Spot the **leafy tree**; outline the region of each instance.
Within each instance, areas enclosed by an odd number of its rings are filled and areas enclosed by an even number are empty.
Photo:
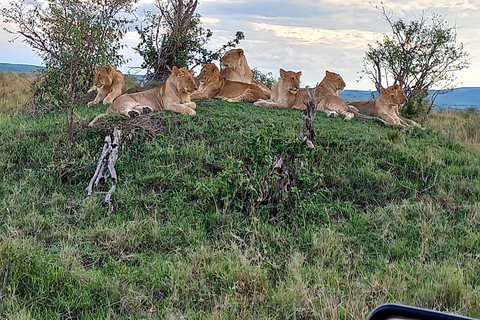
[[[148,69],[148,80],[164,80],[170,73],[173,66],[191,69],[203,62],[210,62],[219,58],[228,48],[235,47],[245,37],[243,32],[237,31],[235,38],[216,51],[212,51],[205,48],[214,33],[209,29],[205,29],[201,26],[200,15],[195,12],[199,0],[156,0],[157,13],[149,11],[145,12],[145,20],[137,30],[140,36],[140,44],[134,49],[140,54],[144,60],[142,67]]]
[[[468,67],[468,53],[464,51],[464,45],[457,42],[457,28],[448,24],[445,17],[434,13],[431,17],[426,17],[425,12],[416,20],[406,22],[401,19],[394,21],[391,12],[387,12],[386,8],[381,5],[378,9],[382,18],[387,21],[393,31],[391,35],[384,34],[383,41],[377,41],[374,46],[370,45],[364,59],[364,68],[363,73],[371,78],[378,91],[385,85],[399,83],[405,91],[409,100],[402,112],[405,116],[416,117],[423,115],[422,123],[425,121],[434,104],[436,94],[429,96],[428,90],[434,87],[449,90],[453,89],[456,79],[454,72]]]
[[[95,64],[110,64],[117,66],[125,63],[125,59],[118,52],[123,46],[120,42],[127,30],[126,26],[131,22],[125,17],[132,12],[132,5],[137,0],[92,0],[88,1],[66,0],[31,0],[27,2],[23,0],[11,2],[10,8],[4,8],[0,11],[6,22],[18,25],[19,31],[6,30],[11,34],[15,35],[14,41],[21,37],[43,60],[45,68],[41,73],[35,86],[35,94],[36,102],[43,105],[48,104],[64,108],[66,112],[67,129],[69,133],[70,141],[73,141],[73,104],[76,93],[86,91],[91,84]]]
[[[258,81],[270,88],[276,83],[278,82],[278,78],[275,77],[272,72],[264,73],[262,73],[258,68],[254,68],[252,69],[253,75],[253,80]]]

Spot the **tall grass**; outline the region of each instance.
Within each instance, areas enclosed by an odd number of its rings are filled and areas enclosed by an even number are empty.
[[[32,91],[31,84],[35,77],[34,76],[21,73],[0,72],[0,112],[15,113],[20,112],[32,96]]]
[[[395,302],[480,317],[480,270],[478,262],[480,243],[480,165],[477,152],[434,131],[389,129],[370,122],[327,118],[319,113],[315,120],[317,136],[315,150],[308,149],[297,137],[302,118],[297,110],[264,109],[245,103],[235,104],[214,101],[199,104],[195,118],[167,112],[157,112],[130,121],[112,114],[94,128],[85,126],[93,116],[104,110],[104,106],[77,107],[76,145],[66,149],[62,114],[53,112],[35,117],[0,116],[0,241],[0,318],[51,319],[362,319],[380,303]],[[87,199],[85,189],[93,173],[103,145],[102,136],[114,126],[123,130],[122,142],[116,168],[119,179],[113,198],[114,212],[110,215],[101,203],[108,185],[101,187]],[[285,169],[275,171],[270,165],[282,155]]]
[[[473,147],[477,150],[480,150],[480,126],[477,124],[480,123],[480,112],[473,108],[462,110],[463,111],[448,109],[435,110],[430,116],[427,122],[428,127],[440,132],[450,139],[463,142]]]

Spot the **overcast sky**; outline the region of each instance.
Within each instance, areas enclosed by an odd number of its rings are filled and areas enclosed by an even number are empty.
[[[302,71],[302,85],[314,85],[323,79],[326,69],[341,74],[347,85],[346,89],[374,90],[373,83],[367,78],[359,81],[359,73],[362,69],[364,55],[369,45],[382,38],[382,34],[391,31],[387,22],[381,19],[374,7],[380,1],[350,0],[283,0],[279,1],[251,0],[201,0],[196,12],[201,14],[204,27],[213,30],[212,40],[209,44],[209,48],[217,48],[234,37],[237,30],[244,31],[246,39],[241,42],[239,47],[244,49],[250,67],[256,67],[264,73],[271,72],[278,78],[279,68],[296,71]],[[458,86],[469,86],[480,87],[480,4],[480,0],[404,0],[400,1],[384,0],[384,5],[392,10],[394,20],[401,19],[409,21],[418,17],[425,11],[429,17],[433,12],[445,15],[450,25],[458,26],[458,41],[464,43],[466,51],[470,54],[470,68],[456,73]],[[30,48],[19,40],[12,44],[7,41],[13,37],[0,29],[0,62],[35,64],[41,64],[41,60],[32,52]],[[129,46],[122,51],[126,57],[133,60],[120,68],[126,73],[130,67],[139,67],[142,61],[140,57],[130,48],[138,44],[138,35],[134,32],[129,32],[123,41]],[[153,0],[140,0],[138,9],[154,9]],[[0,0],[1,7],[8,6],[9,0]],[[6,25],[0,20],[1,29]]]

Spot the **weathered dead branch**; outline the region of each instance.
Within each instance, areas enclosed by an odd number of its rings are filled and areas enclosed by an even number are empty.
[[[121,131],[115,128],[113,134],[113,142],[112,140],[112,136],[108,135],[105,138],[105,143],[93,177],[92,177],[88,186],[86,189],[88,197],[92,194],[93,188],[97,186],[103,178],[105,181],[107,177],[107,169],[110,176],[112,185],[110,189],[107,193],[104,199],[104,203],[108,206],[108,211],[111,212],[113,211],[113,206],[111,200],[112,195],[116,188],[117,182],[117,176],[114,164],[118,157],[118,152],[120,144],[120,139]]]

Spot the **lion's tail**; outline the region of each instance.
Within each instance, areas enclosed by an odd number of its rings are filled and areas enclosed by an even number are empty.
[[[105,113],[97,115],[88,125],[89,127],[93,127],[94,124],[101,118],[109,114],[110,113],[107,108],[107,111]]]

